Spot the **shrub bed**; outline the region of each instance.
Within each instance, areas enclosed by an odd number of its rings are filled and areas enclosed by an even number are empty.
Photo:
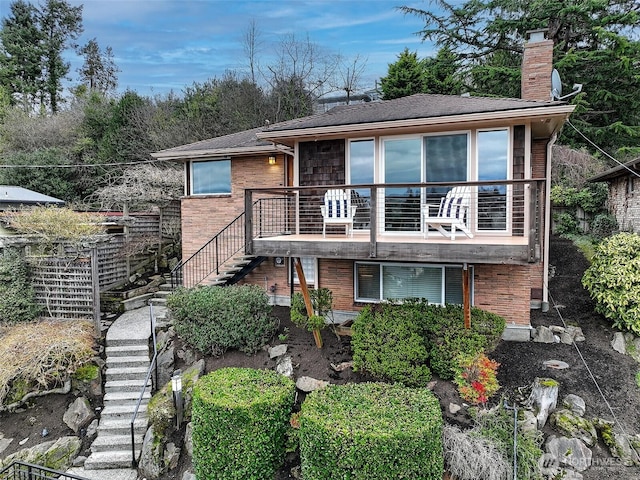
[[[176,331],[180,337],[204,354],[222,355],[227,349],[236,349],[252,355],[266,344],[275,333],[278,326],[278,320],[273,316],[268,297],[261,287],[253,285],[225,287],[209,286],[187,289],[180,289],[168,297],[167,304],[174,319]]]
[[[497,346],[506,325],[504,318],[477,308],[471,308],[471,329],[465,329],[463,307],[455,305],[440,306],[413,299],[400,304],[387,304],[364,308],[354,321],[352,342],[354,369],[363,370],[382,380],[398,382],[408,386],[424,386],[429,381],[432,371],[444,379],[453,379],[456,367],[456,358],[460,353],[473,354],[483,351],[489,353]]]
[[[302,406],[299,432],[302,475],[305,480],[351,479],[356,480],[386,480],[393,478],[441,480],[443,475],[442,418],[439,402],[431,391],[379,383],[363,383],[361,384],[333,385],[309,395]]]
[[[295,385],[291,380],[275,372],[240,368],[225,368],[213,372],[199,379],[195,384],[192,411],[193,435],[193,459],[196,476],[201,480],[217,479],[260,480],[273,477],[284,459],[285,447],[285,434],[294,401]]]

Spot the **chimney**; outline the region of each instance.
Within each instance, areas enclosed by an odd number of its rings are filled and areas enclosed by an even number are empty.
[[[545,101],[551,100],[551,83],[553,64],[553,41],[546,38],[547,29],[526,31],[527,42],[524,46],[524,52],[522,65],[521,96],[522,100]]]

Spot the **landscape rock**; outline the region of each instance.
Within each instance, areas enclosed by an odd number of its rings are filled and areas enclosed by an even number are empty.
[[[164,385],[171,380],[174,370],[174,362],[175,348],[173,345],[168,348],[164,350],[159,353],[157,358],[158,380],[158,385]]]
[[[185,418],[190,418],[193,398],[193,387],[198,380],[204,373],[206,364],[204,359],[200,359],[184,371],[182,375],[183,377],[183,390],[184,412]]]
[[[523,432],[532,432],[537,430],[537,419],[535,414],[529,410],[525,409],[520,411],[524,417],[519,423]]]
[[[77,434],[80,432],[80,429],[86,427],[95,417],[94,411],[92,409],[88,400],[84,397],[78,397],[68,408],[63,417],[63,422]]]
[[[631,436],[616,432],[612,436],[610,442],[606,442],[612,456],[621,460],[622,464],[628,467],[640,465],[640,460],[634,448],[640,449],[640,435]]]
[[[329,382],[312,378],[313,377],[303,376],[296,380],[296,388],[306,393],[309,393],[318,390],[322,389],[329,385]]]
[[[183,473],[182,480],[196,480],[196,475],[192,472],[187,470]]]
[[[462,407],[461,406],[454,403],[449,403],[449,411],[451,414],[455,414],[459,412],[460,411]]]
[[[577,395],[573,394],[569,394],[564,397],[562,403],[563,407],[569,409],[575,414],[579,416],[584,416],[586,410],[586,406],[585,402],[583,398]]]
[[[572,411],[565,409],[561,409],[552,413],[550,417],[550,423],[559,433],[567,437],[581,439],[588,447],[593,447],[597,441],[597,433],[593,423],[586,419],[573,413]]]
[[[3,434],[1,432],[0,435],[0,454],[13,442],[13,438],[5,438]],[[0,459],[2,458],[1,456]]]
[[[282,356],[286,354],[288,348],[288,344],[281,344],[270,348],[269,349],[268,351],[270,359],[274,359]]]
[[[276,371],[281,374],[287,377],[291,378],[293,375],[293,366],[291,357],[287,355],[280,357],[276,366]]]
[[[166,469],[171,470],[175,469],[177,467],[180,455],[180,449],[176,447],[175,443],[168,443],[165,448],[164,455],[164,464]]]
[[[557,437],[553,435],[547,439],[545,446],[546,451],[554,457],[559,465],[569,467],[580,472],[584,471],[591,466],[592,458],[592,451],[580,440],[575,438]]]
[[[535,330],[533,334],[533,342],[542,343],[555,343],[554,335],[550,328],[545,326],[538,326]]]
[[[583,333],[582,328],[577,326],[568,326],[566,330],[571,336],[575,342],[583,342],[586,340]]]
[[[15,460],[20,460],[27,463],[41,465],[54,470],[64,471],[71,467],[81,448],[81,440],[75,436],[66,436],[58,439],[42,443],[30,448],[23,449],[7,457],[3,460],[3,464],[7,465]]]
[[[99,422],[98,419],[94,419],[87,427],[86,432],[86,436],[90,438],[94,437],[97,433],[97,430]]]
[[[622,354],[626,354],[626,344],[623,333],[621,332],[616,332],[612,341],[611,340],[611,345],[614,350]]]
[[[175,335],[175,331],[171,328],[167,330],[162,330],[157,333],[156,338],[156,347],[158,351],[162,351],[170,344],[173,339]]]
[[[551,411],[555,410],[557,405],[558,389],[558,382],[552,379],[546,378],[536,378],[534,381],[531,394],[527,402],[528,406],[533,408],[537,418],[538,428],[541,429],[543,428]]]
[[[138,468],[141,476],[150,479],[158,479],[164,472],[163,465],[162,442],[154,442],[154,430],[153,426],[150,426],[147,431],[144,438]]]
[[[87,458],[86,456],[79,456],[75,458],[72,463],[72,467],[80,467],[84,466],[84,464]]]
[[[573,338],[568,332],[562,332],[559,337],[561,343],[570,345],[573,344],[574,339]]]
[[[566,362],[558,360],[548,360],[543,362],[543,367],[544,369],[548,368],[557,370],[561,370],[569,368],[569,366]]]
[[[353,361],[348,361],[344,362],[339,363],[341,364],[336,365],[332,363],[330,365],[334,371],[339,372],[341,372],[349,368],[353,368]]]
[[[184,443],[184,447],[189,457],[193,457],[193,450],[192,431],[193,433],[192,427],[192,423],[190,422],[186,425],[185,432]]]

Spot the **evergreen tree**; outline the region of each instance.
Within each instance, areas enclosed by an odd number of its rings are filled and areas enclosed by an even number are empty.
[[[10,5],[10,15],[2,20],[2,30],[0,30],[0,84],[7,92],[11,99],[12,104],[18,103],[25,112],[31,112],[41,87],[42,67],[42,34],[39,27],[37,9],[32,5],[22,0],[17,0]]]
[[[417,58],[417,52],[409,52],[407,47],[403,52],[398,55],[398,59],[395,63],[389,64],[387,76],[381,78],[381,87],[384,99],[388,100],[406,96],[418,93],[424,93],[426,90],[425,63]]]
[[[78,70],[81,82],[90,90],[105,93],[115,90],[117,83],[117,74],[119,70],[113,59],[113,53],[111,47],[107,47],[104,51],[101,50],[95,38],[93,38],[80,48],[78,53],[84,57],[84,63]]]
[[[429,93],[451,95],[458,95],[462,93],[464,86],[459,70],[460,66],[457,54],[447,47],[442,47],[434,58],[427,58],[424,62],[424,92]]]

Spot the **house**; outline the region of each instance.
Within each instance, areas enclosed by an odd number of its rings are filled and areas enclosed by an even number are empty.
[[[608,208],[610,213],[616,217],[620,230],[625,231],[640,233],[640,158],[637,158],[624,164],[617,166],[589,179],[590,182],[607,182],[609,191],[608,196]]]
[[[14,211],[24,209],[25,207],[40,206],[65,206],[65,201],[27,189],[23,187],[0,185],[0,211]],[[3,225],[0,225],[0,236],[12,235],[14,233]]]
[[[551,147],[574,106],[550,100],[553,43],[537,30],[526,43],[523,64],[522,99],[490,98],[420,94],[392,100],[337,107],[325,113],[161,151],[152,156],[184,163],[185,193],[181,200],[183,257],[175,277],[184,284],[247,282],[263,286],[275,304],[287,304],[299,281],[291,259],[300,259],[307,284],[332,289],[337,321],[355,315],[362,306],[392,298],[423,297],[434,303],[468,303],[504,316],[508,324],[505,339],[528,340],[530,336],[530,308],[548,307],[547,276],[550,213],[549,188]],[[326,225],[322,208],[327,191],[348,191],[349,209],[357,207],[346,225]],[[457,204],[455,216],[466,228],[453,235],[446,217],[455,215],[437,206]],[[446,196],[453,191],[468,192],[456,200]]]

